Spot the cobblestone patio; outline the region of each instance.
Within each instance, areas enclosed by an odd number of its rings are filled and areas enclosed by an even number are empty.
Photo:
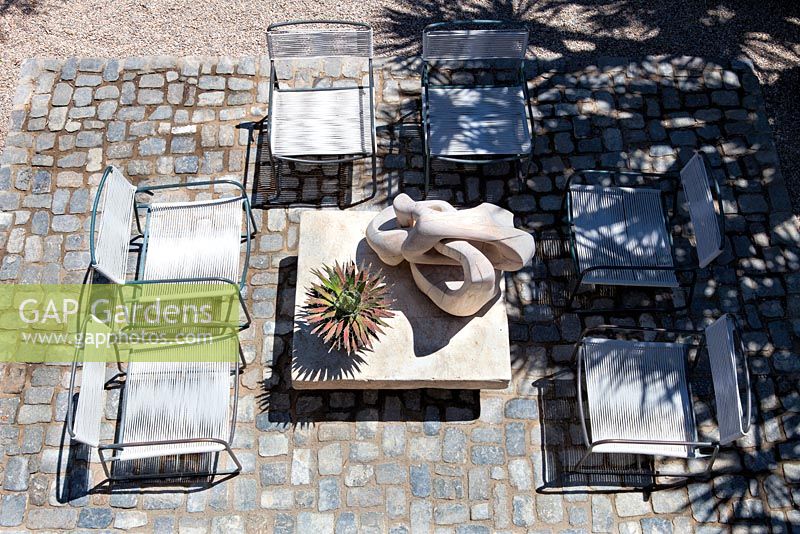
[[[532,266],[507,278],[513,381],[507,390],[486,392],[438,390],[296,392],[289,387],[289,373],[299,208],[256,210],[260,231],[249,275],[249,301],[256,321],[241,337],[246,360],[234,447],[245,468],[240,476],[202,491],[162,488],[107,490],[97,460],[63,436],[69,374],[67,366],[4,364],[0,381],[0,445],[3,451],[0,526],[15,529],[108,529],[195,532],[265,531],[286,532],[637,532],[798,531],[800,524],[800,363],[797,352],[800,322],[800,233],[782,180],[757,81],[748,64],[718,65],[696,58],[667,57],[639,63],[603,58],[591,65],[530,63],[529,71],[536,126],[536,166],[522,191],[512,168],[505,163],[478,169],[434,165],[432,196],[466,204],[487,199],[515,211],[518,226],[536,232],[540,249]],[[639,323],[698,327],[725,311],[742,318],[754,384],[754,430],[738,451],[726,452],[716,466],[729,472],[706,482],[653,493],[649,500],[637,491],[616,492],[598,483],[589,488],[559,482],[559,471],[579,445],[570,377],[555,374],[569,369],[569,350],[582,329],[578,318],[557,309],[571,269],[556,225],[565,175],[600,165],[659,171],[676,170],[698,147],[707,154],[722,188],[727,232],[726,252],[718,262],[700,272],[692,309],[683,317],[640,316]],[[80,283],[88,265],[88,211],[104,166],[118,164],[134,181],[154,183],[242,177],[248,134],[233,127],[240,122],[260,119],[267,112],[267,58],[160,58],[33,60],[23,66],[0,172],[0,227],[4,249],[0,277],[5,283]],[[370,176],[356,166],[347,195],[339,195],[341,175],[323,173],[317,188],[326,196],[367,209],[381,207],[400,189],[417,195],[423,178],[421,143],[412,112],[419,97],[418,60],[406,58],[376,59],[379,136],[379,191],[369,200]],[[309,83],[329,86],[360,75],[347,64],[331,61],[304,66],[300,75]],[[107,391],[105,438],[113,438],[118,391]],[[253,154],[250,181],[263,179],[263,155]],[[686,246],[687,229],[679,227],[678,247]],[[630,323],[630,317],[605,318]]]

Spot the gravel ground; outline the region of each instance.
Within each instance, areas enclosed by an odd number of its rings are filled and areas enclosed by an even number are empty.
[[[800,123],[800,101],[795,97],[800,86],[800,3],[776,0],[700,1],[682,3],[626,0],[478,0],[465,4],[444,0],[394,0],[382,3],[351,0],[272,0],[263,3],[238,0],[117,0],[0,0],[0,150],[4,143],[10,105],[20,65],[25,58],[83,56],[122,57],[141,55],[254,55],[264,53],[263,31],[270,22],[300,18],[362,19],[375,25],[379,54],[416,54],[421,29],[427,22],[459,18],[506,18],[524,20],[530,28],[534,54],[544,57],[571,56],[588,61],[597,56],[623,56],[635,59],[650,55],[691,55],[725,59],[743,57],[751,59],[762,83],[782,165],[796,213],[800,213],[800,167],[787,164],[800,159],[800,138],[790,125]]]

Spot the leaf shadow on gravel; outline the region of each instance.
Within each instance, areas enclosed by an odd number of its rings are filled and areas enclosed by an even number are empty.
[[[15,11],[27,15],[34,15],[41,9],[41,2],[38,0],[2,0],[0,3],[0,17],[10,12]]]

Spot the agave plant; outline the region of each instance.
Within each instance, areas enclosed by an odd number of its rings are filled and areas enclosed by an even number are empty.
[[[372,349],[372,340],[384,331],[380,328],[388,325],[382,320],[395,316],[389,308],[391,301],[387,296],[388,288],[380,272],[375,273],[371,272],[371,266],[357,266],[353,261],[340,265],[337,261],[333,267],[326,265],[320,270],[315,269],[311,272],[319,279],[306,291],[305,317],[313,332],[321,337],[324,342],[337,350],[343,350],[350,354],[365,348]]]

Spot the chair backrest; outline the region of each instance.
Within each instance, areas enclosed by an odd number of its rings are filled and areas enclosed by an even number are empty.
[[[104,406],[104,388],[106,372],[106,363],[107,355],[103,353],[111,349],[107,347],[87,342],[79,351],[83,356],[80,391],[72,422],[72,438],[87,445],[94,447],[99,445],[101,422]],[[109,340],[110,328],[91,315],[85,324],[85,333],[93,339],[98,339],[98,334]]]
[[[106,169],[97,192],[92,213],[91,244],[92,263],[95,268],[115,283],[124,283],[127,266],[132,220],[134,213],[134,199],[136,188],[122,174],[116,167],[111,166]]]
[[[273,24],[267,29],[267,40],[269,56],[271,60],[286,59],[329,57],[352,57],[373,58],[372,28],[368,24],[342,21],[301,21]],[[290,27],[305,26],[314,24],[319,25],[323,24],[349,26],[349,28],[316,28],[308,30],[292,29],[285,29]]]
[[[700,153],[696,153],[683,168],[680,172],[682,185],[689,207],[690,216],[694,230],[699,265],[702,269],[708,265],[722,253],[724,247],[723,232],[716,206],[711,189],[710,177],[704,160]]]
[[[725,314],[705,329],[706,343],[710,361],[715,395],[716,408],[720,437],[720,444],[726,445],[746,435],[750,426],[750,395],[749,378],[746,361],[746,356],[741,349],[740,339],[732,316]],[[737,369],[737,355],[742,359],[743,375],[746,386],[745,399],[740,393],[739,381]]]
[[[460,29],[449,27],[449,25],[432,24],[423,31],[423,60],[471,60],[494,59],[524,59],[528,43],[528,29],[483,28],[475,29]],[[476,22],[477,25],[498,25],[498,21]]]

